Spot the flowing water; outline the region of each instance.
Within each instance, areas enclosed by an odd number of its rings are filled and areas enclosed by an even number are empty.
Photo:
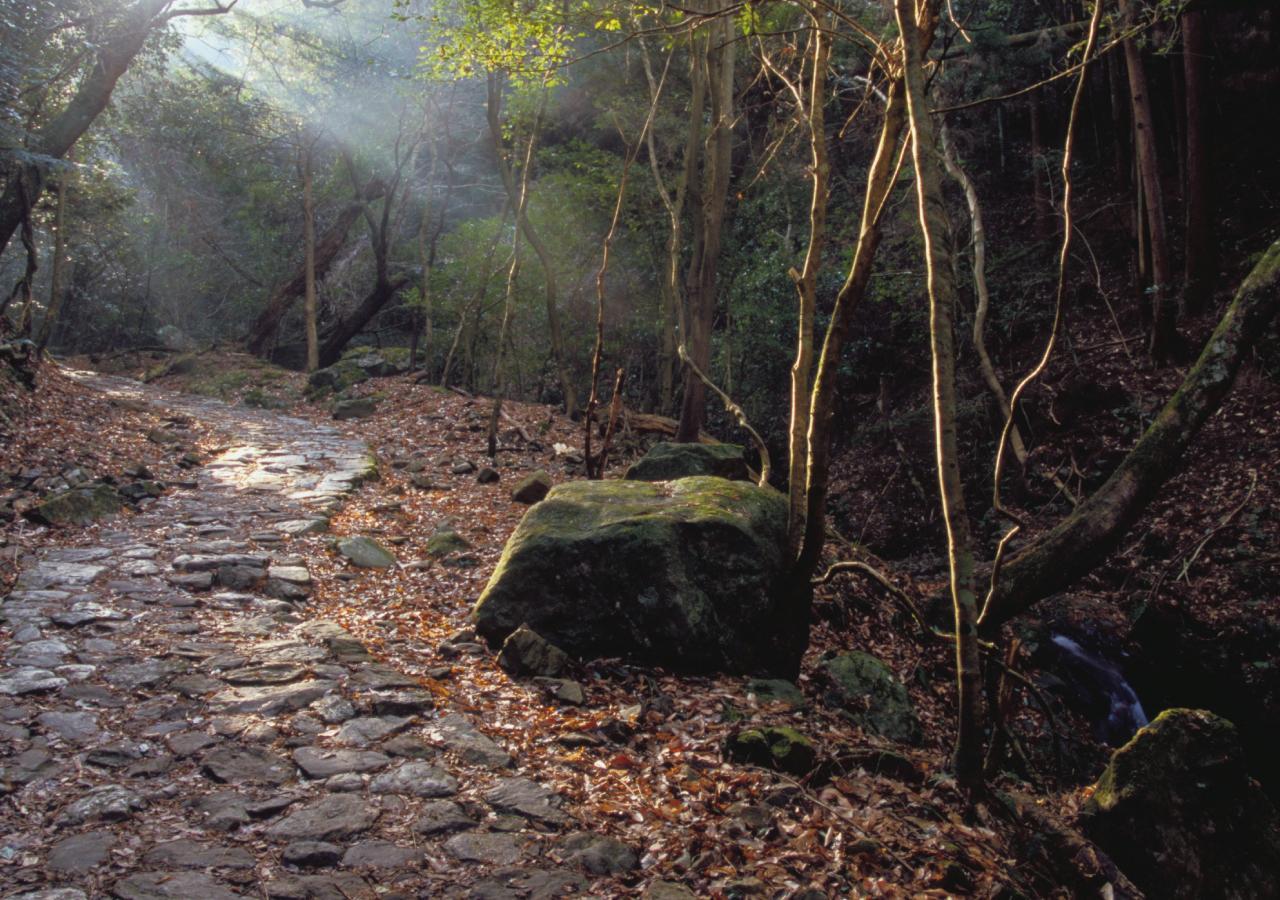
[[[1101,738],[1114,745],[1126,742],[1138,729],[1148,724],[1148,718],[1139,698],[1119,667],[1114,663],[1093,653],[1068,636],[1061,634],[1052,634],[1051,641],[1062,653],[1068,663],[1076,687],[1100,699],[1090,705],[1099,712],[1097,719]]]

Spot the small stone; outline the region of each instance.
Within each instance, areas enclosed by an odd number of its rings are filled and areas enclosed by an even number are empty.
[[[89,872],[107,859],[110,850],[115,843],[115,839],[110,833],[103,831],[90,831],[64,839],[54,844],[50,851],[46,864],[50,870],[63,875],[82,875]]]
[[[277,686],[231,688],[223,691],[212,698],[210,702],[216,711],[233,714],[254,713],[269,716],[304,708],[330,691],[334,686],[332,682],[312,680]]]
[[[512,675],[518,677],[527,675],[553,677],[558,676],[567,668],[570,660],[566,654],[526,626],[521,626],[511,633],[504,642],[498,658],[498,665]]]
[[[210,869],[214,868],[253,869],[257,863],[253,856],[242,848],[231,848],[197,842],[192,840],[183,839],[156,845],[143,856],[145,864],[170,869]]]
[[[292,813],[267,829],[267,834],[275,839],[331,841],[348,839],[371,828],[378,818],[379,810],[369,805],[363,798],[348,794],[333,794]]]
[[[412,720],[407,717],[389,717],[385,718],[359,717],[346,721],[341,727],[335,739],[337,743],[351,746],[364,747],[405,728]]]
[[[327,778],[334,775],[355,772],[360,773],[372,771],[385,767],[390,761],[389,757],[379,752],[347,749],[327,749],[311,747],[301,747],[294,751],[293,758],[298,765],[310,778]]]
[[[188,757],[218,742],[218,738],[203,732],[189,731],[168,736],[165,740],[171,751],[179,758]]]
[[[385,840],[374,840],[356,844],[347,850],[342,859],[342,866],[347,867],[400,868],[414,866],[422,860],[424,851],[411,847],[404,847]]]
[[[421,807],[419,817],[413,825],[414,832],[429,837],[454,831],[469,829],[476,825],[475,820],[464,812],[458,804],[447,800],[437,800],[425,804]]]
[[[371,792],[376,794],[387,793],[433,798],[446,797],[457,793],[459,786],[457,779],[445,770],[421,761],[410,761],[392,770],[380,774],[374,778],[369,787]]]
[[[584,704],[586,700],[583,688],[578,682],[568,679],[537,677],[533,681],[541,687],[552,697],[560,702],[571,705],[580,706]]]
[[[293,767],[283,758],[265,748],[234,746],[217,749],[207,754],[201,762],[201,769],[211,778],[222,783],[235,784],[261,784],[276,785],[283,784],[293,778]]]
[[[113,896],[123,900],[188,900],[195,898],[202,900],[238,900],[241,895],[221,885],[208,874],[193,871],[183,872],[160,871],[135,874],[117,881],[112,888]]]
[[[434,708],[435,704],[434,697],[425,691],[417,690],[375,694],[371,698],[371,708],[377,716],[410,716],[426,712]]]
[[[338,552],[349,560],[355,566],[363,568],[388,568],[395,565],[396,559],[392,553],[376,541],[371,538],[363,536],[355,536],[340,539],[337,543]]]
[[[339,724],[355,717],[356,711],[350,701],[340,695],[330,694],[313,703],[311,708],[327,724]]]
[[[522,478],[512,491],[512,499],[516,502],[529,505],[542,501],[553,486],[551,477],[545,470],[538,470]]]
[[[282,852],[282,860],[287,864],[303,867],[328,867],[336,865],[342,857],[343,851],[340,847],[331,843],[320,841],[297,841],[287,845]]]
[[[465,833],[456,835],[445,842],[444,849],[462,862],[475,862],[496,865],[512,865],[521,859],[525,842],[519,835],[490,833]]]
[[[218,791],[198,798],[193,805],[196,810],[205,816],[205,826],[210,829],[220,831],[231,831],[250,822],[250,817],[247,810],[248,798],[233,791]]]
[[[96,715],[88,712],[57,712],[52,711],[39,714],[36,722],[46,730],[55,733],[64,739],[73,743],[84,744],[91,742],[101,734]]]
[[[561,825],[568,821],[567,815],[557,808],[560,797],[553,791],[524,777],[501,778],[496,785],[485,792],[484,799],[496,810],[515,813],[533,821],[549,825]]]
[[[226,682],[235,685],[248,685],[255,686],[285,684],[296,682],[310,673],[305,667],[289,663],[269,663],[264,665],[244,667],[227,673],[222,677]]]
[[[58,690],[68,685],[67,679],[58,676],[49,670],[31,667],[21,667],[0,677],[0,694],[11,695],[21,695]]]
[[[68,805],[55,819],[55,824],[62,827],[78,825],[91,821],[118,822],[127,820],[136,812],[146,808],[147,803],[139,794],[120,785],[105,785],[90,790],[84,796]]]
[[[455,475],[463,475],[470,474],[476,471],[476,465],[468,460],[458,460],[450,468],[451,473]]]
[[[445,745],[447,749],[456,753],[466,763],[494,768],[504,768],[512,764],[512,757],[491,739],[479,731],[475,727],[466,717],[455,713],[446,716],[434,724],[429,736]]]
[[[639,857],[635,849],[611,837],[585,832],[579,832],[568,836],[559,843],[558,849],[565,862],[578,866],[593,875],[606,876],[622,875],[639,867]]]
[[[340,773],[329,778],[325,783],[325,787],[328,791],[336,793],[352,793],[362,791],[364,787],[364,779],[359,773]]]
[[[399,735],[385,742],[382,746],[382,750],[392,756],[417,759],[428,759],[437,755],[435,750],[419,738],[409,735]]]
[[[332,410],[332,415],[335,420],[344,420],[364,418],[374,415],[378,406],[373,398],[355,398],[357,399],[343,400],[335,403]]]
[[[500,473],[495,469],[487,466],[480,469],[475,477],[478,484],[490,484],[497,483],[500,479]]]

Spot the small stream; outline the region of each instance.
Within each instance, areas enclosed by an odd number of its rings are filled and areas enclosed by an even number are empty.
[[[1086,649],[1075,640],[1061,633],[1052,633],[1050,640],[1061,652],[1065,671],[1057,673],[1081,696],[1098,730],[1098,737],[1114,747],[1127,742],[1138,729],[1148,724],[1148,717],[1136,692],[1118,665]]]

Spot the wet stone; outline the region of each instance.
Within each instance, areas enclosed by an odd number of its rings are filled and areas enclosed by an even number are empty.
[[[378,775],[370,784],[370,792],[375,793],[386,793],[435,798],[453,796],[459,789],[458,780],[445,770],[421,761],[409,761],[394,769]]]
[[[473,828],[478,823],[457,804],[447,800],[439,800],[425,803],[419,811],[419,817],[413,824],[413,832],[427,837]]]
[[[46,865],[52,872],[63,875],[81,875],[89,872],[107,859],[110,850],[116,839],[107,831],[90,831],[66,838],[54,844],[50,851]]]
[[[391,760],[382,752],[345,749],[330,749],[310,747],[301,747],[294,751],[293,758],[300,768],[311,778],[327,778],[337,774],[370,772],[385,767]]]

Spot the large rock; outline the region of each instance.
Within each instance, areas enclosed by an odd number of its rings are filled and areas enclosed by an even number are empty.
[[[366,418],[375,414],[377,406],[376,400],[366,397],[339,401],[333,405],[332,413],[333,419],[340,420]]]
[[[472,613],[478,632],[496,646],[523,623],[576,658],[620,656],[685,671],[723,671],[795,674],[807,635],[801,617],[794,615],[783,590],[786,500],[773,490],[719,478],[695,477],[667,483],[588,481],[560,485],[527,513],[506,546],[498,566]]]
[[[1112,857],[1121,870],[1150,897],[1181,898],[1275,898],[1280,867],[1280,815],[1247,771],[1235,727],[1225,719],[1205,710],[1167,709],[1116,752],[1081,811],[1082,829]]]
[[[336,544],[338,552],[349,560],[355,566],[363,568],[386,568],[394,566],[397,561],[393,553],[371,538],[363,536],[354,536],[339,539]]]
[[[822,667],[830,680],[829,699],[845,709],[864,729],[898,742],[915,743],[921,738],[921,728],[905,686],[885,664],[873,655],[858,650],[837,655],[823,662]]]
[[[648,481],[669,481],[691,476],[707,475],[736,480],[747,480],[749,475],[743,447],[731,444],[696,444],[658,443],[644,457],[629,467],[624,476],[627,480]]]
[[[123,506],[121,498],[115,489],[106,484],[99,483],[70,489],[55,494],[27,511],[26,516],[39,524],[50,525],[87,525],[118,513]]]
[[[372,378],[401,374],[408,371],[409,354],[407,348],[386,348],[375,350],[366,347],[350,350],[335,364],[312,373],[308,380],[308,389],[313,395],[328,392],[339,393],[356,384]]]

